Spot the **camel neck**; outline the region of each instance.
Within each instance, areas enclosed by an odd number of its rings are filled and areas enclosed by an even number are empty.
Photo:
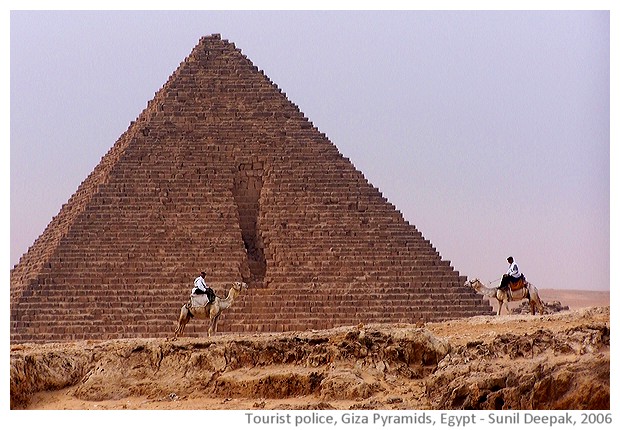
[[[224,307],[229,307],[232,303],[236,297],[238,293],[236,289],[233,287],[231,287],[226,298],[222,300],[222,305],[226,306]]]

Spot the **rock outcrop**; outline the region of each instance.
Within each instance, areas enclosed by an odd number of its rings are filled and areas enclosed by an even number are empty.
[[[88,409],[96,402],[106,402],[112,407],[127,398],[145,399],[134,408],[178,408],[200,402],[200,408],[231,409],[608,409],[610,405],[610,346],[609,307],[538,316],[480,317],[430,324],[379,324],[352,326],[317,331],[246,335],[222,335],[209,339],[133,339],[97,342],[93,341],[43,345],[31,344],[14,345],[11,349],[11,408],[27,408],[36,394],[62,390],[66,398],[82,402],[79,408]]]

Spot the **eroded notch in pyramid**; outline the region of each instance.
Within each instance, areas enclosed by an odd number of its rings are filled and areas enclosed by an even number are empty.
[[[255,286],[263,283],[267,268],[267,261],[265,257],[264,243],[262,237],[259,220],[260,212],[260,198],[263,181],[262,163],[243,163],[238,166],[238,171],[234,180],[233,193],[237,207],[242,239],[246,253],[249,273],[242,273],[243,281]]]

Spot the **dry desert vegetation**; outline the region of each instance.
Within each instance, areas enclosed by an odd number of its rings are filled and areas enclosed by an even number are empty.
[[[521,314],[517,303],[511,303],[512,315],[483,316],[426,324],[370,324],[300,332],[244,334],[218,334],[210,338],[164,338],[11,345],[10,396],[12,409],[129,409],[288,410],[331,409],[335,410],[456,409],[610,409],[610,323],[609,292],[542,291],[541,295],[551,313],[536,315]],[[555,312],[558,302],[570,309]]]

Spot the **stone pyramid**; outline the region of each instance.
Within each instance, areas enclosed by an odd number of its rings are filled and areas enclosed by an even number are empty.
[[[202,269],[218,295],[225,296],[229,282],[244,280],[250,286],[220,320],[219,332],[281,331],[315,329],[362,323],[436,321],[493,312],[487,302],[463,286],[465,280],[401,214],[301,112],[276,85],[231,43],[217,35],[204,37],[117,141],[11,271],[11,339],[12,343],[171,336],[182,304],[186,302],[194,279]],[[205,321],[192,321],[185,330],[187,336],[205,336]]]

